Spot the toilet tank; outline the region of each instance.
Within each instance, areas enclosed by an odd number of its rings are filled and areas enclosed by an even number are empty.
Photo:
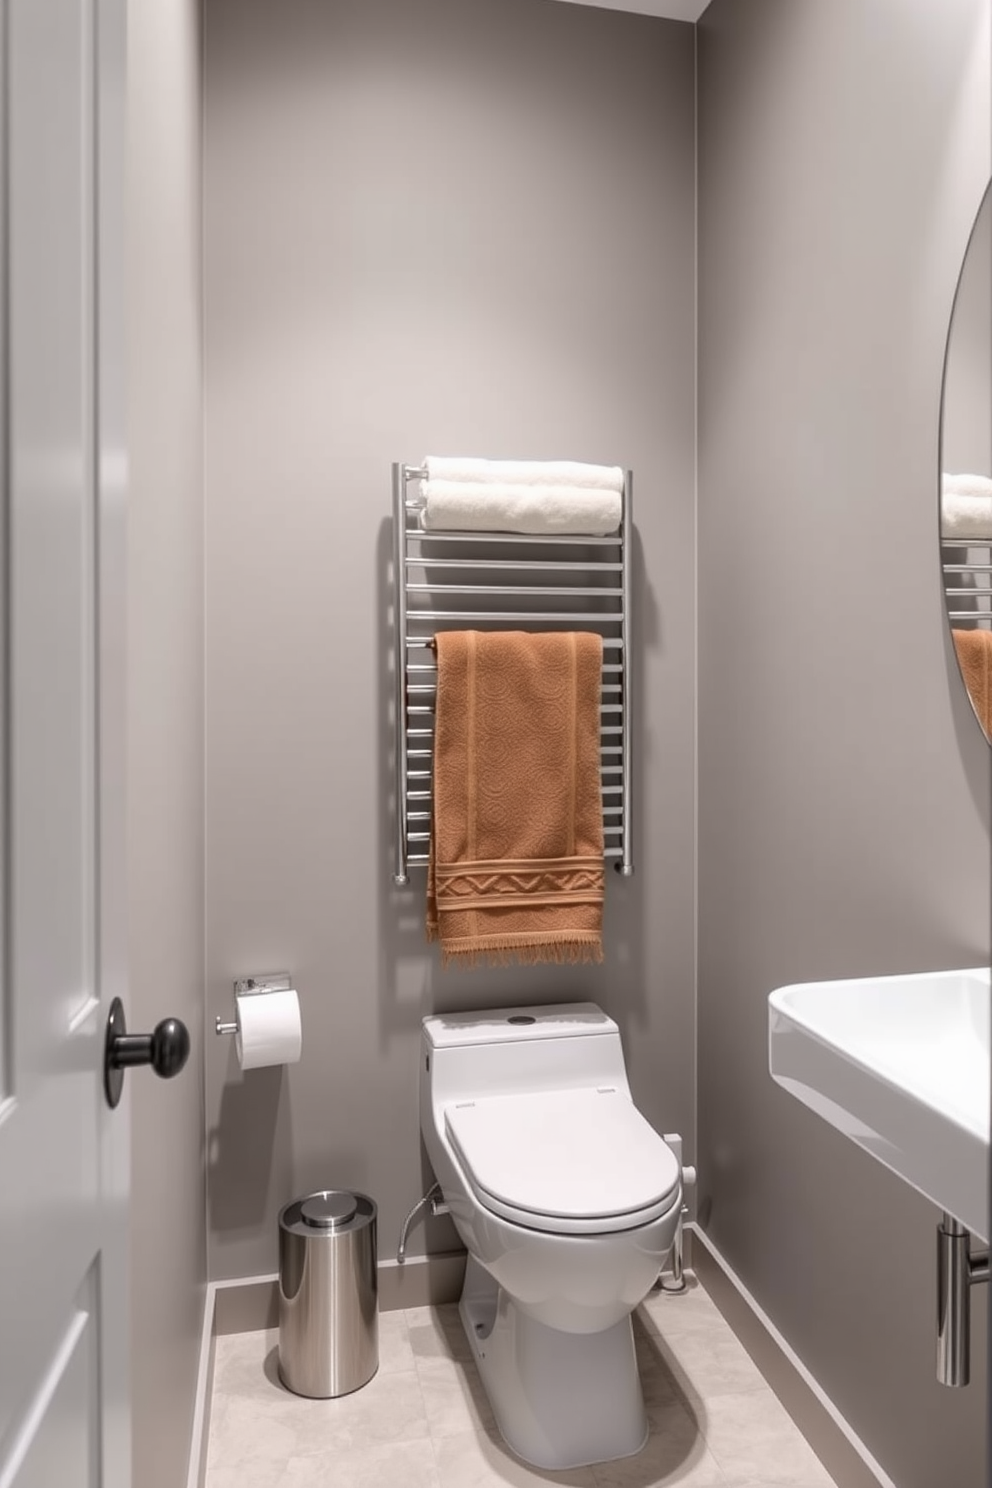
[[[463,1098],[564,1089],[610,1087],[629,1093],[619,1030],[616,1023],[591,1002],[434,1015],[423,1019],[421,1082],[435,1108]]]

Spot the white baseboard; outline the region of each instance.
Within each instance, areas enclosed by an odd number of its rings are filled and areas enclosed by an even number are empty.
[[[215,1332],[214,1328],[216,1284],[208,1283],[205,1289],[203,1318],[199,1353],[188,1471],[186,1488],[205,1488],[210,1407],[212,1393]]]
[[[237,1333],[260,1331],[278,1326],[278,1273],[229,1279],[212,1283],[215,1295],[214,1337]]]
[[[897,1488],[892,1480],[884,1471],[788,1343],[748,1291],[703,1230],[694,1223],[687,1227],[694,1234],[693,1270],[769,1384],[837,1484],[837,1488]]]
[[[427,1256],[411,1257],[401,1265],[394,1260],[381,1261],[378,1266],[378,1305],[380,1313],[402,1309],[457,1301],[460,1295],[466,1259],[464,1250]],[[272,1328],[278,1326],[278,1276],[274,1273],[213,1283],[215,1294],[214,1336]]]
[[[464,1250],[410,1258],[401,1264],[395,1260],[380,1262],[378,1267],[379,1299],[380,1312],[457,1302],[460,1298],[464,1277],[467,1255]]]

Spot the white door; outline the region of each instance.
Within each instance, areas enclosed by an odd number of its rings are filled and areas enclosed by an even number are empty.
[[[0,0],[0,670],[0,880],[0,1488],[123,1488],[130,1482],[127,1371],[128,1114],[126,1102],[111,1112],[102,1091],[105,1026],[111,996],[123,992],[123,507],[126,470],[122,419],[124,15],[122,0]]]

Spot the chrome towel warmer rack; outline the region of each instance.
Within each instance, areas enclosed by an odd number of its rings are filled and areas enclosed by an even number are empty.
[[[964,561],[955,562],[943,561],[944,588],[948,603],[948,617],[953,622],[971,622],[976,629],[992,623],[992,608],[975,604],[976,600],[992,600],[992,535],[986,538],[957,538],[941,537],[942,554],[954,550],[964,550]],[[984,561],[967,562],[967,550],[982,550]],[[967,576],[984,576],[985,586],[980,588],[978,583],[961,583]],[[971,601],[970,606],[962,607],[962,601]]]
[[[632,474],[626,471],[620,529],[609,536],[424,531],[418,521],[425,502],[411,484],[426,478],[425,467],[393,463],[396,792],[395,885],[409,884],[409,868],[427,865],[432,797],[434,700],[437,674],[430,643],[437,630],[506,628],[592,630],[603,634],[604,653],[601,713],[601,767],[604,810],[604,854],[623,877],[633,874],[631,803],[631,606]]]

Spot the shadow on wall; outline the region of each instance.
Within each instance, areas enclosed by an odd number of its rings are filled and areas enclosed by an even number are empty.
[[[623,879],[608,869],[604,926],[605,961],[600,965],[551,965],[522,968],[477,968],[470,971],[441,970],[439,951],[427,942],[425,932],[426,869],[411,867],[409,887],[394,885],[397,796],[395,773],[395,659],[392,519],[387,516],[379,527],[376,556],[379,676],[379,910],[377,983],[381,1045],[417,1029],[427,1014],[465,1009],[589,1000],[601,1004],[618,1022],[625,1039],[646,1015],[647,998],[644,947],[644,874],[640,870],[645,844],[638,838],[637,823],[643,819],[646,743],[639,700],[642,694],[645,647],[660,646],[659,614],[647,577],[641,539],[635,528],[632,558],[634,595],[633,658],[632,788],[634,805],[633,878]],[[422,1153],[423,1172],[429,1184],[430,1170]]]
[[[285,1174],[294,1174],[294,1191],[298,1196],[327,1187],[328,1173],[347,1172],[358,1188],[368,1183],[368,1155],[356,1146],[329,1146],[323,1131],[302,1151],[298,1132],[294,1143],[290,1078],[287,1066],[276,1066],[240,1071],[232,1039],[227,1041],[228,1051],[218,1123],[209,1131],[207,1145],[209,1222],[212,1231],[231,1244],[243,1239],[249,1244],[268,1227],[274,1254],[277,1236],[276,1217],[280,1208],[294,1196],[285,1191]]]
[[[283,1065],[240,1073],[232,1039],[230,1042],[218,1122],[208,1133],[207,1156],[211,1229],[223,1233],[255,1233],[271,1213],[269,1201],[273,1172],[285,1169],[292,1147],[292,1127],[289,1101],[281,1099],[285,1073]],[[245,1141],[246,1132],[252,1132],[252,1141]]]

